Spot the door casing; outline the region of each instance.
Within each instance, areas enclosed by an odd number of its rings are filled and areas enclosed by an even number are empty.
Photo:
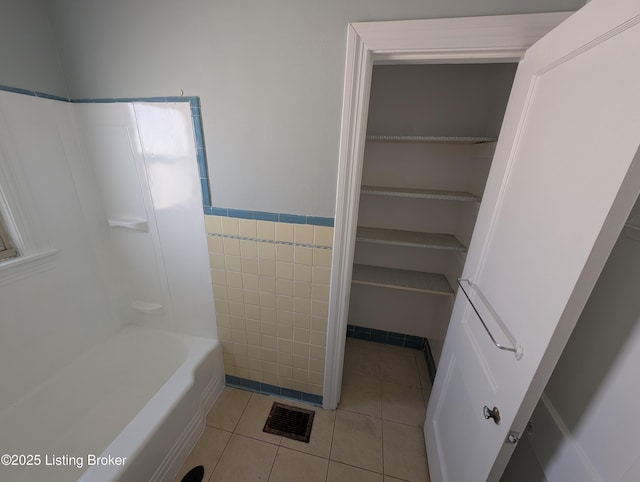
[[[528,48],[569,16],[572,12],[417,20],[350,23],[348,28],[343,103],[342,108],[333,251],[331,274],[323,407],[327,409],[335,409],[340,401],[347,324],[363,162],[372,70],[374,64],[404,64],[487,63],[518,62]]]

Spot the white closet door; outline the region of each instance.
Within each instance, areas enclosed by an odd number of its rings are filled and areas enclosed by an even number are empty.
[[[471,482],[498,480],[515,446],[505,442],[511,432],[521,433],[558,359],[640,189],[640,163],[637,156],[640,136],[640,4],[635,0],[594,0],[530,48],[519,66],[463,277],[471,281],[463,284],[478,313],[459,289],[427,413],[425,432],[432,481]],[[500,423],[485,417],[485,408],[500,410]],[[504,348],[517,347],[518,354],[497,348],[489,334]]]

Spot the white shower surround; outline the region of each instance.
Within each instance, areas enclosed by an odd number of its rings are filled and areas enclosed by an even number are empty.
[[[9,194],[15,202],[25,202],[34,215],[24,217],[24,229],[39,231],[43,256],[30,252],[36,261],[0,266],[0,304],[3,308],[0,337],[0,446],[5,454],[41,455],[41,466],[16,472],[14,467],[0,466],[1,480],[71,480],[63,467],[44,466],[47,454],[84,457],[84,468],[72,474],[73,481],[85,470],[88,454],[128,457],[124,466],[90,467],[82,480],[168,480],[176,473],[204,428],[204,416],[224,387],[221,347],[218,342],[201,197],[189,103],[162,103],[76,104],[0,91],[0,155],[5,195],[10,189],[5,182],[13,176],[24,189]],[[109,226],[109,221],[135,220],[144,215],[147,229],[138,231]],[[126,263],[118,255],[127,254]]]

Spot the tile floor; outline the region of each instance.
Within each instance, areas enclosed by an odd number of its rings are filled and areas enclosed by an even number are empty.
[[[176,482],[194,465],[205,466],[205,482],[293,481],[322,482],[360,481],[364,482],[417,481],[424,482],[429,480],[422,428],[426,405],[430,392],[430,385],[424,354],[419,351],[348,338],[346,350],[341,403],[336,411],[312,407],[316,412],[309,444],[261,432],[273,402],[281,399],[227,387],[209,414],[205,431],[177,476]],[[302,403],[284,401],[289,404],[310,408]]]

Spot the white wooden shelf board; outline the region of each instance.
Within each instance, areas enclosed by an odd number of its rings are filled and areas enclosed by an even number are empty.
[[[407,188],[390,187],[368,186],[361,186],[361,194],[397,197],[455,201],[459,201],[476,202],[480,201],[480,197],[470,193],[458,191],[451,191]]]
[[[456,136],[430,136],[384,135],[367,135],[365,140],[372,142],[406,142],[429,143],[463,144],[473,144],[493,142],[497,141],[497,138],[493,137],[471,136],[464,137]]]
[[[449,234],[429,233],[407,231],[388,229],[364,227],[357,227],[356,241],[379,244],[434,249],[450,250],[457,251],[466,251],[465,246],[461,244],[455,236]]]
[[[393,268],[389,268],[358,264],[353,265],[352,283],[397,289],[448,296],[453,295],[453,291],[451,288],[444,275],[440,274]]]

